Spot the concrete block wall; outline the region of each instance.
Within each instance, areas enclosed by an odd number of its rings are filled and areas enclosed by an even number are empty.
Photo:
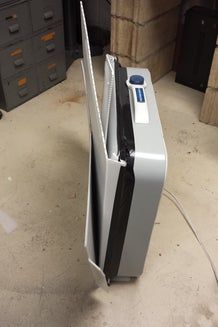
[[[178,24],[181,7],[181,0],[161,0],[157,1],[147,0],[112,0],[111,13],[111,53],[117,56],[121,64],[126,66],[147,67],[151,72],[153,82],[157,80],[172,69],[173,59],[174,55]]]

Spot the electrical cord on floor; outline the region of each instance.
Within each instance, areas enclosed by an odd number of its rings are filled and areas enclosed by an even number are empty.
[[[194,226],[193,225],[189,216],[185,211],[182,205],[175,195],[169,191],[165,188],[164,187],[163,194],[163,195],[171,201],[177,208],[180,212],[197,240],[205,254],[210,264],[216,280],[217,286],[218,284],[218,274],[216,270],[216,268],[206,248],[204,244],[201,240]]]

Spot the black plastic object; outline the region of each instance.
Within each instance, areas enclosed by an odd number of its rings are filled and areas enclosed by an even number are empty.
[[[66,64],[67,68],[69,67],[74,60],[80,57],[82,57],[82,47],[79,41],[81,39],[80,22],[79,0],[62,0],[63,5],[64,25],[65,46],[66,56]]]
[[[218,29],[218,11],[202,7],[196,6],[187,11],[184,28],[181,48],[176,77],[176,82],[190,87],[200,91],[205,92],[208,82],[214,51],[216,44]]]
[[[0,110],[0,121],[3,117],[3,114]]]
[[[117,119],[117,135],[118,147],[120,155],[119,159],[124,160],[127,164],[127,166],[120,169],[113,210],[109,235],[105,260],[104,267],[104,272],[108,281],[116,277],[118,273],[127,228],[135,182],[135,177],[133,168],[134,164],[135,141],[134,136],[132,120],[130,106],[129,91],[126,85],[127,75],[127,69],[122,67],[116,62],[115,71],[116,85]]]

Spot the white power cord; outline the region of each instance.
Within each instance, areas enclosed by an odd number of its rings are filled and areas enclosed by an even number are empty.
[[[217,286],[218,284],[218,274],[216,270],[216,268],[206,248],[204,244],[201,240],[196,230],[193,225],[189,216],[185,211],[181,203],[180,202],[173,193],[172,193],[165,188],[164,187],[163,195],[169,199],[178,209],[182,215],[189,227],[193,233],[196,239],[200,245],[206,256],[210,264],[216,280]]]

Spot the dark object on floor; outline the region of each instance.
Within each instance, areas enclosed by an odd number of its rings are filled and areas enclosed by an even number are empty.
[[[183,33],[181,50],[179,58],[178,67],[176,77],[176,82],[190,87],[203,92],[206,90],[210,71],[214,52],[216,45],[216,41],[218,30],[218,11],[202,7],[196,6],[187,11],[186,16],[184,29]]]
[[[3,117],[3,114],[0,110],[0,121]]]
[[[80,28],[79,1],[77,0],[63,0],[63,4],[64,26],[65,45],[66,55],[66,62],[67,68],[69,67],[74,60],[82,56],[82,49],[81,44],[79,44],[78,40],[80,32]]]
[[[65,55],[62,7],[62,0],[3,0],[0,4],[0,102],[0,107],[5,110],[8,111],[23,103],[42,92],[55,85],[66,77]]]
[[[92,56],[101,55],[103,52],[105,45],[109,44],[110,40],[110,29],[108,26],[108,18],[110,21],[110,5],[106,2],[99,0],[84,0],[83,2],[85,11],[87,15],[88,19],[88,31],[90,39],[91,50]],[[67,69],[75,59],[82,57],[81,35],[80,12],[80,0],[63,0],[64,26],[65,39],[66,59]]]

